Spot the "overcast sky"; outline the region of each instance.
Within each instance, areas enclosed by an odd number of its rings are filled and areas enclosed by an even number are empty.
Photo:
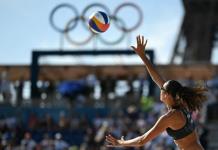
[[[67,3],[75,6],[80,14],[87,5],[96,2],[104,4],[113,12],[117,6],[128,1],[122,0],[64,0],[66,1],[58,0],[0,0],[0,18],[1,22],[0,35],[0,49],[1,53],[0,58],[0,64],[30,64],[31,60],[31,51],[34,49],[54,50],[60,48],[60,33],[56,32],[51,26],[49,22],[49,16],[53,8],[59,4],[63,3]],[[98,41],[97,42],[97,49],[128,49],[130,45],[135,45],[135,36],[139,34],[144,35],[148,40],[148,48],[154,49],[156,56],[156,62],[160,64],[165,64],[169,62],[176,38],[180,28],[180,25],[182,21],[184,12],[181,0],[131,0],[127,2],[131,2],[137,4],[143,10],[143,21],[140,27],[129,35],[119,44],[111,46],[105,45]],[[118,16],[129,26],[133,25],[135,21],[137,21],[136,17],[137,13],[134,9],[129,7],[119,12]],[[71,14],[70,10],[66,9],[63,9],[55,15],[55,23],[59,26],[65,26]],[[94,49],[94,42],[81,46],[77,46],[70,44],[65,38],[63,44],[63,49],[71,50],[86,49]],[[81,23],[78,23],[78,26],[72,31],[71,36],[74,40],[81,39],[87,36],[86,30],[83,28]],[[101,35],[104,39],[114,39],[121,34],[120,31],[116,30],[113,21],[107,32]],[[49,62],[49,59],[45,58],[45,62]],[[85,61],[92,61],[88,59]]]

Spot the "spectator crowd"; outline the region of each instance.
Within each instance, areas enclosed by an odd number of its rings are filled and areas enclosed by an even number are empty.
[[[76,150],[106,150],[105,135],[110,133],[117,137],[124,136],[125,139],[129,139],[145,133],[155,123],[157,118],[167,110],[159,100],[158,89],[154,88],[153,95],[149,94],[149,81],[141,76],[127,79],[105,78],[98,79],[92,75],[87,76],[85,80],[77,82],[71,82],[70,87],[72,91],[82,86],[85,91],[78,91],[74,94],[70,95],[63,91],[63,87],[54,86],[55,84],[44,82],[39,90],[41,93],[41,99],[51,98],[59,100],[67,99],[70,103],[70,107],[58,106],[54,108],[44,105],[44,107],[31,105],[25,106],[20,99],[24,99],[22,92],[25,81],[21,80],[16,84],[8,80],[6,74],[1,74],[0,91],[2,101],[7,103],[12,100],[16,105],[6,105],[2,102],[0,106],[0,149],[11,150],[63,150],[67,149]],[[205,122],[216,119],[216,109],[211,109],[217,102],[217,87],[209,87],[208,97],[209,101],[202,110],[202,112],[193,113],[193,117],[197,123],[197,128],[199,132],[201,140],[206,150],[208,131],[206,127]],[[140,148],[126,148],[129,150],[176,150],[173,140],[164,132],[159,136],[146,144]],[[180,80],[185,84],[192,84],[192,80]],[[206,117],[208,113],[211,117]],[[85,86],[80,84],[84,82]],[[66,87],[66,84],[61,85]],[[52,95],[51,93],[55,94],[56,96]]]

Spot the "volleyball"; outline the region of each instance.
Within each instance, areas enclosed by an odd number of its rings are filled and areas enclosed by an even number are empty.
[[[98,33],[102,33],[106,31],[109,27],[110,23],[110,19],[108,15],[104,12],[100,11],[95,11],[97,12],[92,13],[89,18],[88,25],[89,25],[89,29],[93,32],[97,34]]]

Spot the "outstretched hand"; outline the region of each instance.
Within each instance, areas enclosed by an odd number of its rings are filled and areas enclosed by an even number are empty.
[[[124,140],[122,136],[121,139],[117,139],[111,135],[110,134],[106,136],[106,140],[109,144],[108,143],[107,147],[119,147],[123,146],[122,143]]]
[[[138,35],[136,38],[137,42],[137,46],[135,47],[136,46],[131,46],[131,47],[142,59],[145,55],[145,48],[147,44],[147,40],[144,40],[144,36],[142,36]]]

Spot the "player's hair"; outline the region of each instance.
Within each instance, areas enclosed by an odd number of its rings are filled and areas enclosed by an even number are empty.
[[[184,102],[190,111],[192,111],[201,110],[199,109],[203,106],[202,105],[207,99],[206,93],[207,89],[203,87],[189,87],[183,86],[178,82],[174,80],[168,80],[165,89],[167,93],[171,94],[173,98],[174,99],[176,104],[174,105],[177,107],[184,107]]]

